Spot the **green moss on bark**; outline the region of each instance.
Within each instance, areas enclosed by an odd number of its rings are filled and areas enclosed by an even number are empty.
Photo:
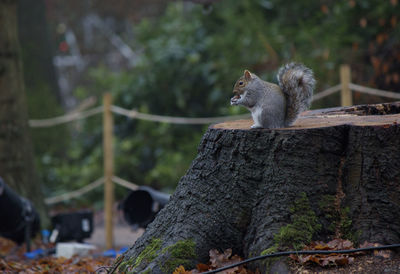
[[[137,273],[137,268],[143,269],[156,259],[159,256],[165,257],[161,259],[162,263],[159,263],[158,266],[164,273],[172,273],[176,267],[182,265],[186,268],[192,267],[194,261],[196,257],[195,248],[195,242],[190,239],[179,241],[169,246],[162,249],[162,239],[154,238],[146,247],[136,258],[132,258],[126,261],[122,262],[118,268],[120,273]],[[151,269],[147,269],[142,273],[150,273],[153,271]]]
[[[359,238],[361,234],[361,230],[354,230],[352,224],[352,220],[349,215],[350,209],[349,207],[344,207],[346,208],[341,208],[340,213],[340,219],[339,226],[338,228],[341,234],[343,239],[347,239],[354,243],[356,246],[359,242]]]
[[[324,212],[324,216],[330,224],[326,229],[333,234],[336,238],[340,238],[347,239],[351,241],[356,244],[361,233],[361,231],[354,231],[352,227],[352,220],[349,215],[350,209],[349,207],[341,207],[335,204],[336,199],[335,195],[324,195],[319,203],[319,208]]]
[[[274,245],[269,248],[268,248],[264,250],[260,253],[261,257],[263,255],[271,254],[277,252],[278,252],[278,248],[279,248],[278,244],[274,244]]]
[[[137,259],[132,258],[124,262],[122,262],[118,268],[119,272],[124,273],[135,273],[135,268],[136,268],[143,264],[148,264],[154,260],[157,256],[157,252],[161,249],[162,243],[161,239],[155,238],[153,238],[150,243],[146,247],[136,258]]]
[[[317,215],[312,209],[307,195],[303,191],[298,199],[296,199],[293,205],[290,209],[292,222],[285,226],[281,227],[278,233],[274,235],[274,240],[275,244],[261,252],[260,255],[265,255],[274,253],[280,250],[291,249],[300,250],[305,245],[311,242],[313,236],[317,231],[321,229],[321,225],[318,221]],[[265,269],[269,269],[276,262],[283,259],[281,258],[269,258],[262,261],[263,266],[264,264]]]
[[[193,263],[191,262],[196,258],[195,247],[195,242],[190,239],[179,241],[174,244],[163,249],[161,253],[166,255],[169,258],[160,266],[161,270],[165,273],[172,273],[175,269],[177,267],[181,265],[187,268],[191,267]]]
[[[145,263],[147,264],[154,260],[154,259],[157,255],[157,251],[158,251],[161,249],[162,243],[161,239],[155,238],[150,242],[150,243],[139,255],[136,259],[135,263],[133,267],[135,268],[139,266],[140,264]]]
[[[304,245],[310,243],[314,234],[314,233],[321,229],[321,225],[318,221],[316,214],[312,209],[307,195],[303,192],[301,193],[299,198],[295,200],[294,205],[289,209],[292,214],[292,223],[280,228],[279,232],[274,236],[274,240],[280,248],[284,249],[289,248],[293,248],[297,250],[301,249]]]

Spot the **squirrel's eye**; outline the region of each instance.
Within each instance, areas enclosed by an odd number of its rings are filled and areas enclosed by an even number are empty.
[[[243,85],[243,81],[240,81],[239,84],[241,87]]]

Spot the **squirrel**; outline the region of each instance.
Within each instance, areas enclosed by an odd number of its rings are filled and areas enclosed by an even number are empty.
[[[278,81],[278,85],[261,80],[257,75],[246,70],[243,75],[236,82],[234,86],[233,92],[235,96],[231,98],[231,105],[241,105],[250,110],[254,123],[250,128],[276,128],[287,127],[293,124],[301,112],[306,110],[310,107],[315,81],[312,70],[299,63],[290,63],[280,67],[277,77]]]

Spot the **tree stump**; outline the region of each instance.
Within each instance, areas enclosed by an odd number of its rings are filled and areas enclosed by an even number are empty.
[[[389,244],[400,242],[400,102],[317,110],[305,112],[292,127],[277,129],[249,129],[253,121],[241,120],[212,125],[204,135],[198,149],[198,154],[186,174],[182,178],[170,201],[149,226],[142,237],[115,263],[114,268],[141,273],[172,273],[176,266],[184,265],[186,269],[194,268],[195,263],[208,261],[209,249],[233,249],[233,253],[246,257],[251,257],[278,250],[300,248],[311,240],[327,240],[334,237],[348,238],[357,243],[365,241]],[[265,260],[254,263],[250,267],[260,269],[261,273],[269,272],[272,263]]]

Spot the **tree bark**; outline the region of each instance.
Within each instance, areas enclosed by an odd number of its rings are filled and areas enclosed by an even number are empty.
[[[246,257],[259,256],[263,251],[299,248],[311,240],[327,240],[334,237],[348,238],[357,243],[365,241],[387,244],[400,242],[400,102],[385,104],[359,106],[311,111],[304,113],[292,127],[272,130],[264,129],[250,130],[251,121],[234,121],[211,126],[203,137],[198,149],[198,155],[178,186],[170,201],[149,226],[142,237],[115,264],[115,268],[137,272],[170,273],[181,264],[190,269],[197,262],[207,262],[210,249],[233,249],[233,253]],[[259,268],[262,274],[268,272],[274,265],[267,261],[252,263],[252,268]]]
[[[36,175],[34,167],[33,153],[28,123],[27,109],[24,91],[24,82],[19,50],[17,24],[17,1],[5,0],[0,0],[0,175],[4,180],[4,182],[19,194],[31,200],[43,218],[45,214],[42,192],[39,183],[36,179]]]
[[[61,100],[58,89],[57,79],[53,63],[54,49],[52,45],[48,29],[50,28],[47,23],[45,1],[41,0],[32,1],[28,0],[18,0],[17,17],[18,23],[18,36],[21,47],[21,52],[20,56],[23,64],[24,76],[24,80],[27,94],[37,98],[31,98],[30,100],[36,103],[33,115],[43,115],[43,106],[40,102],[47,102],[51,104],[59,105]]]

